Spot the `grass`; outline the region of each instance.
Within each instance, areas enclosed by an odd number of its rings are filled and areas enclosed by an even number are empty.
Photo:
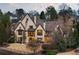
[[[56,55],[57,53],[57,51],[55,50],[46,50],[48,51],[43,51],[43,54],[46,55]]]

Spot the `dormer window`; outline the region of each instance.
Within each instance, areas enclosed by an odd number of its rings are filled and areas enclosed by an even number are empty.
[[[33,28],[32,24],[30,27],[29,25],[29,28]]]

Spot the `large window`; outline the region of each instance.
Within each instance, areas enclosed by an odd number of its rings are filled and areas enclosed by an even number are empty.
[[[34,40],[33,38],[29,38],[29,42],[31,43],[35,41]]]
[[[22,31],[20,29],[18,32],[18,35],[22,35]]]
[[[33,32],[28,32],[28,36],[35,36],[35,33]]]
[[[43,31],[42,33],[42,30],[37,30],[37,35],[42,35]]]

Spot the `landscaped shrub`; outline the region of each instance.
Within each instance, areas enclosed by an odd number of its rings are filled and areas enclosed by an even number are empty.
[[[66,45],[63,39],[61,39],[59,43],[58,45],[57,43],[57,50],[62,52],[66,50],[66,48],[67,50]]]
[[[8,42],[9,43],[14,43],[15,42],[15,38],[11,38]]]
[[[44,50],[48,50],[55,49],[55,46],[54,48],[55,45],[53,47],[53,44],[44,44],[46,45],[42,45],[42,47]]]

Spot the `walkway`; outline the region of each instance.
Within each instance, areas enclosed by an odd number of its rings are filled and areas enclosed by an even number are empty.
[[[21,54],[17,53],[11,51],[8,51],[6,48],[0,47],[0,55],[19,55]]]
[[[56,55],[76,55],[75,51],[73,50],[66,52],[61,52]]]

